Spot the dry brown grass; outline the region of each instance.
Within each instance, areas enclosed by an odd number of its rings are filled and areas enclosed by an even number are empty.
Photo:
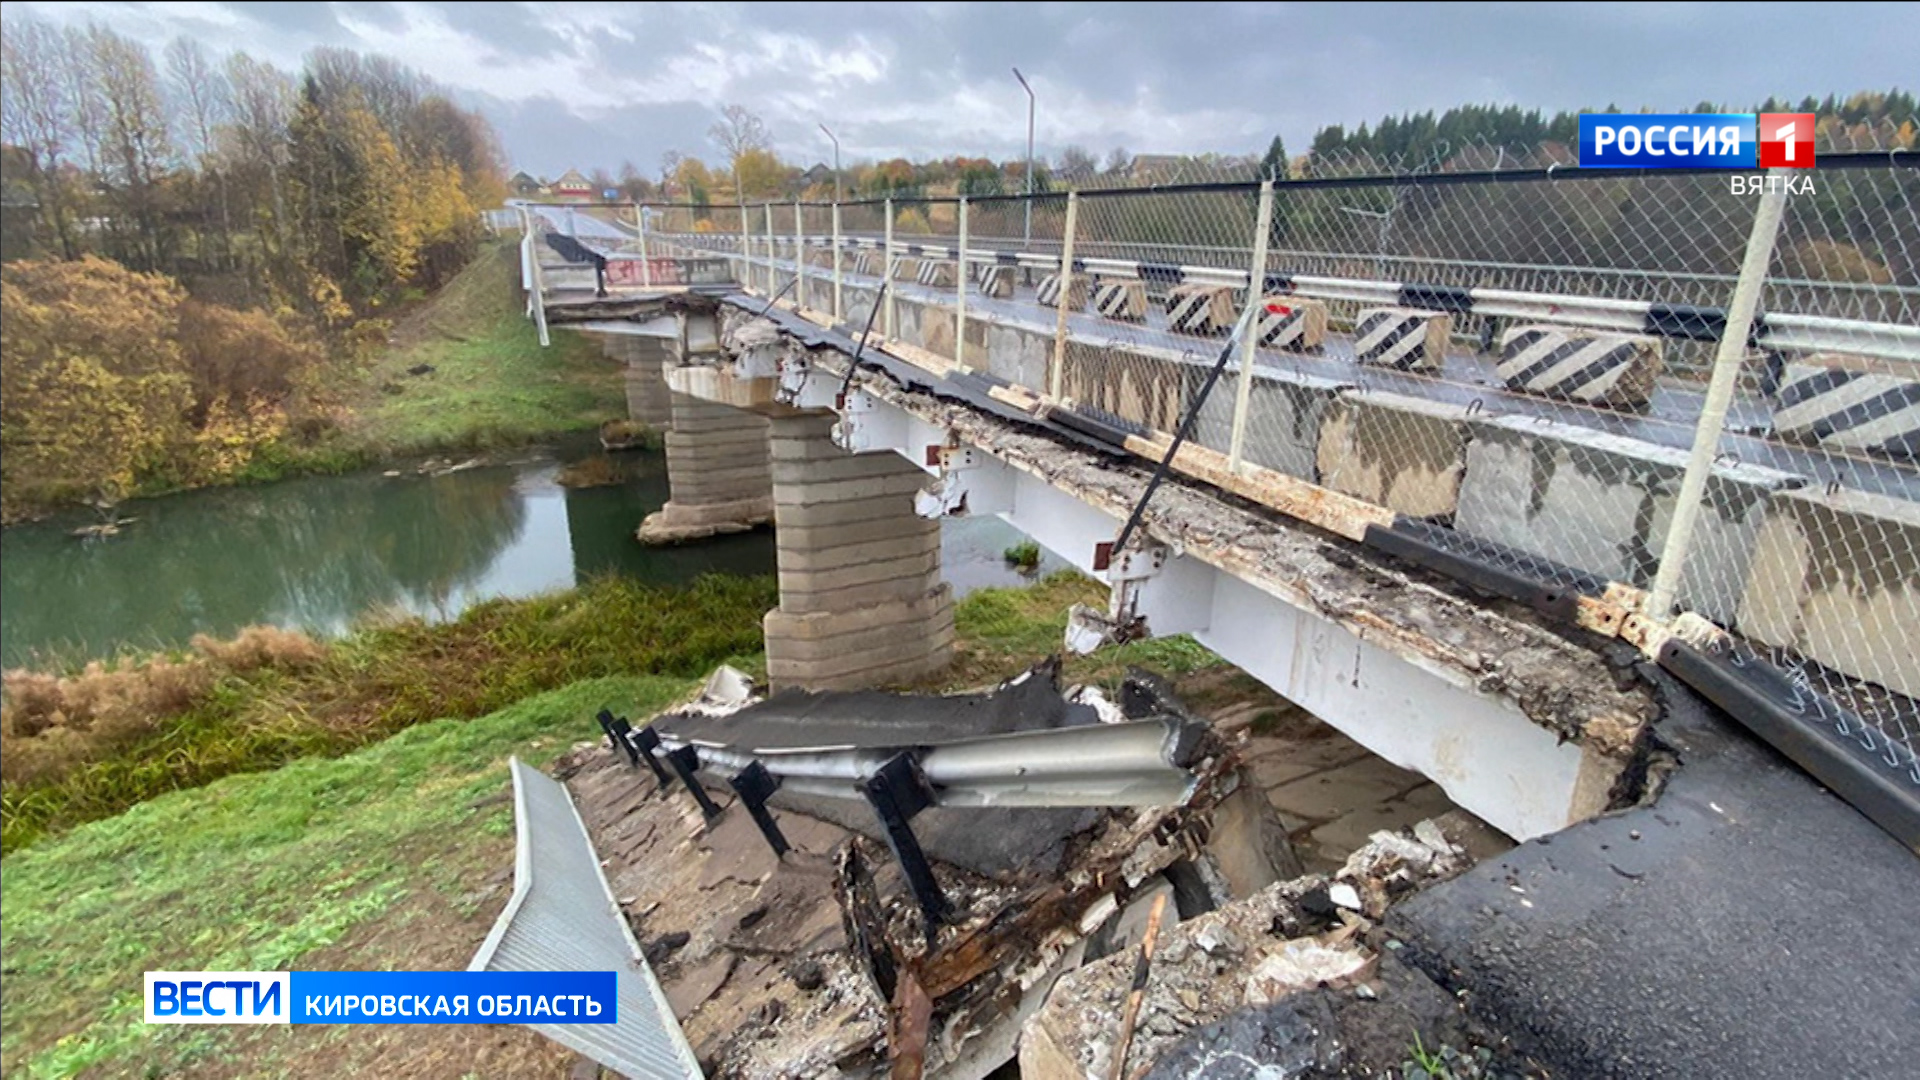
[[[720,661],[748,657],[758,648],[760,619],[775,600],[772,579],[708,578],[680,590],[609,578],[549,596],[478,604],[450,623],[431,624],[415,618],[371,619],[344,639],[323,644],[300,633],[260,626],[226,639],[198,638],[182,653],[96,664],[66,675],[11,670],[0,680],[0,852],[14,852],[45,834],[117,813],[140,801],[240,772],[272,768],[298,758],[340,754],[420,723],[446,717],[472,718],[579,679],[626,673],[702,676]]]
[[[325,659],[325,647],[305,634],[268,626],[251,626],[226,641],[197,635],[187,656],[159,656],[92,662],[76,674],[58,675],[15,669],[0,675],[0,733],[0,778],[11,784],[41,782],[120,751],[155,733],[165,722],[204,703],[222,677],[269,670],[298,672]]]

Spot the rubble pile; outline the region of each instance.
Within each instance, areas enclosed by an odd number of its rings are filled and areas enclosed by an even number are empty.
[[[1399,1066],[1415,1031],[1436,1047],[1467,1039],[1460,1013],[1447,993],[1397,962],[1375,923],[1397,899],[1465,870],[1471,861],[1439,824],[1424,820],[1411,831],[1378,831],[1334,876],[1306,875],[1271,885],[1252,897],[1166,929],[1149,967],[1139,1024],[1119,1075],[1219,1075],[1206,1063],[1244,1058],[1300,1070],[1258,1075],[1329,1076]],[[1125,950],[1065,975],[1022,1033],[1020,1063],[1025,1080],[1067,1080],[1114,1075],[1118,1015],[1134,978],[1136,953]]]

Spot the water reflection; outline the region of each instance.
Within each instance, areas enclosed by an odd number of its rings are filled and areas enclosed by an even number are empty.
[[[682,583],[707,572],[758,574],[774,571],[773,540],[765,531],[668,549],[645,549],[632,539],[637,522],[668,498],[664,459],[657,455],[624,455],[624,484],[573,490],[558,485],[559,457],[544,453],[520,462],[429,477],[370,474],[297,480],[259,487],[199,492],[124,506],[138,521],[110,541],[73,540],[67,530],[93,519],[73,516],[0,533],[0,664],[32,664],[36,655],[96,656],[124,647],[179,645],[198,632],[225,634],[262,620],[331,635],[372,609],[397,609],[436,618],[451,617],[478,600],[566,588],[591,575],[614,573],[658,584]],[[1001,562],[1000,551],[1020,537],[994,519],[949,520],[943,535],[945,574],[958,592],[1021,580]]]

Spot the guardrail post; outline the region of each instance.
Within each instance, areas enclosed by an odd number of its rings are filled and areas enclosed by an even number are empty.
[[[964,368],[967,283],[967,258],[969,211],[969,200],[963,196],[959,200],[958,213],[958,254],[956,270],[956,313],[954,357],[955,363]]]
[[[772,296],[780,291],[780,275],[774,271],[774,259],[780,258],[780,248],[774,244],[774,205],[763,201],[759,208],[766,210],[766,294]]]
[[[884,308],[883,337],[892,340],[896,333],[895,291],[892,287],[895,261],[893,200],[889,197],[884,201],[883,210],[885,215],[883,272]]]
[[[1078,200],[1078,191],[1070,191],[1068,196],[1062,253],[1059,270],[1059,285],[1056,325],[1048,393],[1055,402],[1063,398],[1064,370],[1071,296]]]
[[[750,230],[747,206],[743,203],[739,206],[741,227],[740,240],[741,263],[739,285],[748,291],[752,291]]]
[[[639,253],[642,264],[641,276],[643,287],[651,287],[653,283],[647,245],[646,230],[647,209],[636,203],[635,208],[636,215]]]
[[[1754,319],[1783,216],[1786,194],[1784,185],[1769,188],[1760,199],[1716,354],[1695,437],[1644,614],[1656,620],[1666,620],[1673,610],[1684,564],[1719,444],[1727,412],[1749,345]]]
[[[532,218],[530,213],[524,205],[519,208],[523,233],[521,245],[521,281],[523,290],[527,293],[526,317],[532,320],[534,300],[533,290],[534,284],[532,264],[535,257]]]
[[[808,299],[806,295],[805,269],[806,265],[803,213],[801,202],[796,199],[793,205],[795,229],[795,264],[796,282],[794,286],[796,309],[804,309],[808,307]]]
[[[1259,334],[1259,317],[1256,312],[1241,342],[1239,379],[1237,384],[1228,458],[1228,472],[1237,474],[1241,468],[1246,428],[1249,417]],[[1246,302],[1250,308],[1263,302],[1273,210],[1274,187],[1270,178],[1262,181],[1258,199],[1252,261],[1249,272],[1249,284]]]
[[[835,202],[832,207],[831,223],[832,231],[832,318],[837,322],[844,318],[841,244],[842,240],[841,211],[840,203]]]
[[[531,263],[533,286],[532,293],[533,313],[537,328],[539,344],[544,348],[550,346],[550,339],[547,320],[544,309],[544,284],[538,245],[531,250]]]

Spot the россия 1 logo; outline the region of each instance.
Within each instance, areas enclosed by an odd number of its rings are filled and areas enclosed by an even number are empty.
[[[1814,168],[1814,114],[1583,114],[1580,118],[1580,165],[1589,168],[1680,168],[1703,169]]]

